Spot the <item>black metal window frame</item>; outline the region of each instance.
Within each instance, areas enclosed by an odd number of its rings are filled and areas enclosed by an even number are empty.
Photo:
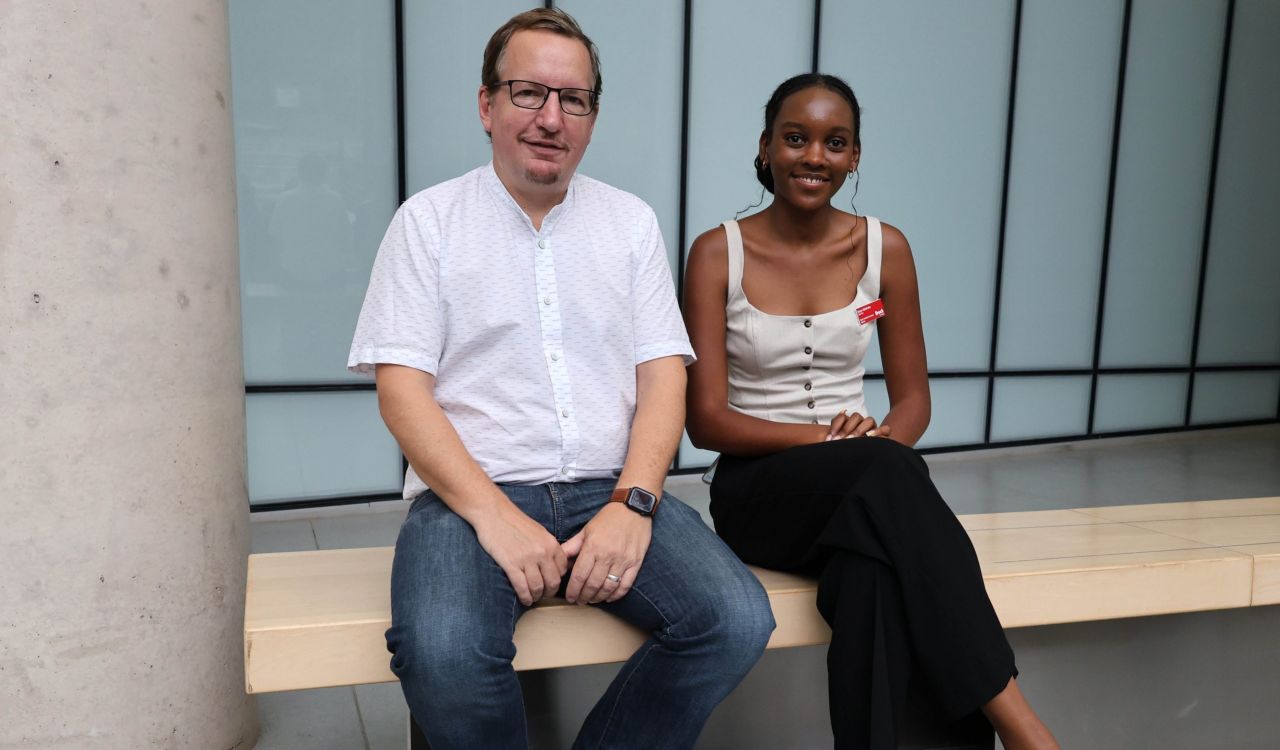
[[[1273,418],[1192,425],[1192,407],[1197,374],[1231,372],[1280,372],[1280,362],[1259,364],[1199,364],[1199,345],[1218,168],[1219,154],[1236,0],[1228,0],[1225,15],[1208,183],[1202,232],[1191,351],[1188,363],[1182,366],[1106,367],[1100,364],[1118,159],[1133,0],[1124,1],[1111,146],[1107,197],[1091,366],[1078,368],[1000,369],[996,363],[1003,278],[1010,174],[1024,0],[1015,0],[1013,21],[1000,218],[994,280],[990,352],[986,370],[930,370],[929,379],[986,379],[985,419],[982,442],[930,447],[920,451],[927,454],[1022,446],[1113,437],[1138,436],[1280,422],[1280,398]],[[1048,377],[1087,376],[1090,380],[1087,432],[1034,439],[992,441],[992,419],[996,379]],[[1188,380],[1182,424],[1168,427],[1102,432],[1095,431],[1098,386],[1101,375],[1186,375]],[[683,8],[679,176],[678,250],[676,275],[677,295],[683,296],[688,226],[687,220],[692,18],[694,0],[685,0]],[[398,198],[401,203],[407,198],[406,173],[404,0],[394,0]],[[401,499],[401,492],[338,495],[272,502],[251,506],[256,511],[303,508]],[[295,383],[279,384],[246,384],[245,394],[376,391],[374,383]],[[812,72],[820,70],[822,0],[813,0]],[[671,474],[686,474],[704,471],[705,466],[682,466],[677,454]],[[867,380],[884,380],[882,373],[869,373]],[[554,8],[553,0],[545,0],[544,7]],[[407,469],[407,461],[402,457],[402,468]]]

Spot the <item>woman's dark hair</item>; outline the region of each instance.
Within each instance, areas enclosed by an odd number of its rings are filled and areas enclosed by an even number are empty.
[[[806,73],[791,77],[780,84],[773,92],[764,109],[764,126],[763,135],[766,143],[772,138],[773,126],[784,100],[792,94],[813,87],[820,87],[831,91],[843,97],[849,104],[853,113],[853,144],[860,147],[860,125],[861,111],[856,97],[850,86],[842,79],[834,75],[815,73]],[[754,163],[757,179],[770,194],[774,192],[774,181],[770,171],[757,154]]]

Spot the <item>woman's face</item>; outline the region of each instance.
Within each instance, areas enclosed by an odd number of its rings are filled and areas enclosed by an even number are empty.
[[[762,134],[760,146],[762,160],[766,162],[774,178],[774,197],[805,208],[817,208],[829,203],[851,171],[857,168],[860,151],[854,140],[854,114],[848,102],[840,95],[825,88],[815,86],[791,94],[783,101],[773,125],[772,136],[767,142]]]

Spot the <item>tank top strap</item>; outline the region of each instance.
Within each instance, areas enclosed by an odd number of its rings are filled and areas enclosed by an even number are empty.
[[[859,283],[859,287],[869,298],[874,300],[880,296],[880,278],[882,251],[882,227],[880,221],[876,218],[867,216],[866,220],[867,224],[867,266],[862,279]]]
[[[729,220],[722,223],[726,232],[728,243],[728,267],[727,300],[732,300],[742,295],[742,283],[744,263],[744,248],[740,229],[736,220]]]

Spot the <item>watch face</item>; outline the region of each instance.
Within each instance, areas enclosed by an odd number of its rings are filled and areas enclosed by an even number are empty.
[[[627,499],[627,506],[643,514],[648,515],[653,513],[657,500],[656,496],[652,493],[639,487],[636,487],[631,489]]]

